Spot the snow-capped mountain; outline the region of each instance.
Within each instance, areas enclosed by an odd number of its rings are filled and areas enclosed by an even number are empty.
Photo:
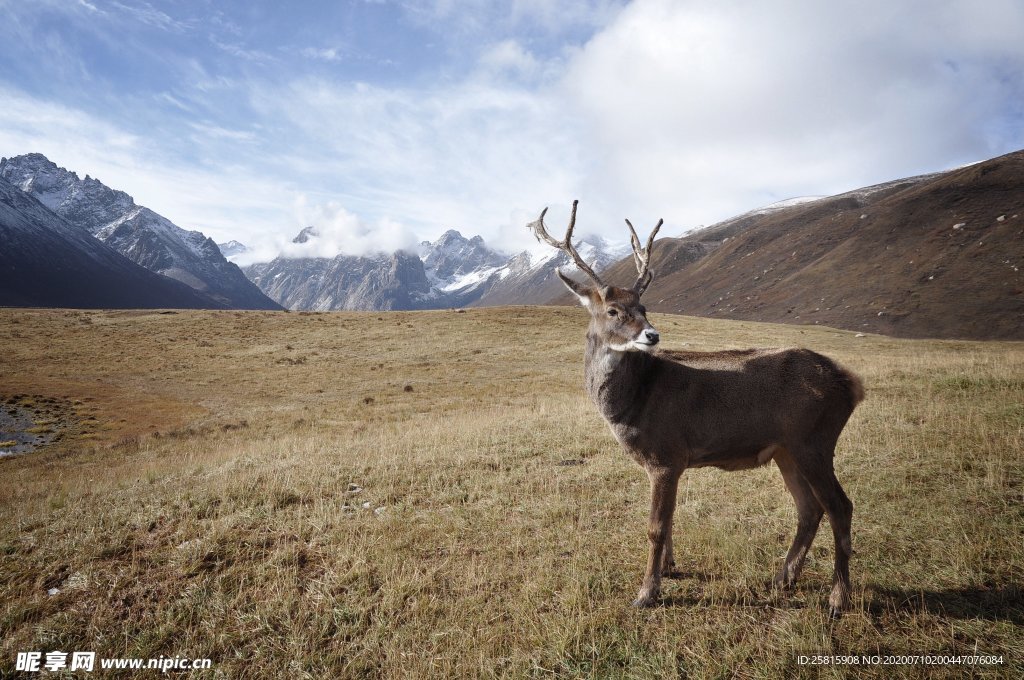
[[[578,269],[566,253],[552,249],[542,251],[539,255],[525,251],[511,258],[493,274],[491,282],[474,306],[486,306],[508,304],[544,304],[559,296],[566,290],[553,272],[559,267],[566,275],[581,277]],[[615,243],[598,236],[584,238],[575,244],[577,251],[584,260],[598,273],[630,253],[632,249],[628,243]],[[610,281],[609,283],[629,284],[633,282]]]
[[[431,288],[421,261],[416,255],[403,252],[397,252],[389,255],[363,256],[338,255],[332,258],[291,258],[279,257],[268,263],[256,263],[243,268],[246,275],[270,297],[288,309],[319,311],[342,310],[391,310],[424,309],[433,306],[424,302],[430,299]]]
[[[0,280],[0,305],[87,308],[223,308],[223,305],[179,282],[153,272],[131,261],[81,228],[60,217],[30,194],[0,178]]]
[[[250,265],[243,270],[266,294],[287,308],[306,310],[426,309],[491,304],[527,304],[548,302],[562,290],[553,273],[559,266],[569,273],[577,271],[567,256],[553,250],[539,257],[526,252],[510,257],[489,248],[479,235],[468,239],[456,230],[449,230],[434,242],[422,241],[416,254],[401,252],[371,256],[340,255],[333,258],[277,258],[271,262]],[[579,253],[599,270],[628,252],[628,245],[615,245],[598,238],[585,240],[578,245]],[[303,244],[319,237],[315,227],[306,227],[292,242]]]
[[[233,239],[225,243],[218,243],[217,246],[223,256],[227,259],[248,252],[248,248],[245,244]]]
[[[469,238],[452,229],[433,242],[423,242],[416,253],[400,252],[370,256],[339,255],[333,258],[278,258],[241,269],[227,259],[246,252],[246,246],[236,241],[218,245],[200,232],[184,230],[148,208],[137,205],[129,195],[88,176],[83,179],[36,153],[0,160],[0,176],[30,195],[74,228],[92,236],[139,265],[185,284],[212,299],[212,304],[234,308],[277,309],[275,302],[292,309],[421,309],[471,305],[546,303],[561,291],[552,273],[556,265],[574,271],[566,256],[552,251],[537,257],[525,252],[511,258],[488,247],[480,236]],[[629,250],[627,246],[614,246],[600,239],[586,239],[577,246],[582,256],[599,270]],[[303,245],[320,237],[316,226],[307,226],[292,241]]]
[[[97,180],[88,176],[80,180],[77,174],[58,167],[41,154],[32,153],[7,159],[0,159],[0,176],[27,193],[32,195],[49,209],[74,225],[94,233],[95,229],[116,219],[134,207],[134,201],[128,194],[108,188]]]
[[[467,240],[457,231],[449,230],[435,243],[422,243],[420,253],[434,289],[433,294],[446,306],[516,304],[544,304],[557,296],[564,288],[554,275],[554,269],[559,268],[571,276],[579,271],[567,254],[551,249],[537,254],[527,250],[511,257],[488,248],[480,235]],[[598,272],[630,252],[629,244],[620,244],[596,236],[585,238],[575,244],[580,256]]]
[[[484,269],[496,269],[504,264],[509,258],[486,246],[481,236],[475,236],[467,240],[458,230],[448,230],[435,242],[424,241],[420,245],[419,253],[429,277],[435,281],[447,287],[454,285],[467,276]]]
[[[184,230],[151,210],[135,204],[130,195],[110,188],[93,178],[80,179],[77,174],[57,166],[41,154],[34,153],[0,160],[0,177],[36,198],[44,205],[72,225],[96,237],[129,259],[150,270],[181,282],[229,308],[252,309],[278,309],[276,305],[245,277],[237,266],[227,261],[215,243],[201,232]]]
[[[439,307],[462,306],[474,302],[482,296],[493,282],[501,277],[500,270],[508,261],[508,257],[488,247],[479,235],[466,239],[458,230],[448,230],[434,242],[425,241],[420,244],[419,254],[432,287],[432,295]]]

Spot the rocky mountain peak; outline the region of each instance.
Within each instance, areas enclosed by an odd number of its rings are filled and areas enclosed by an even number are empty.
[[[297,236],[292,239],[292,243],[299,244],[303,244],[321,235],[315,226],[308,226],[301,230]]]
[[[33,196],[47,207],[73,224],[94,234],[106,224],[136,207],[133,198],[125,192],[111,189],[98,180],[87,175],[85,179],[80,179],[77,173],[58,166],[43,155],[37,152],[0,160],[0,176]]]
[[[458,230],[449,229],[434,242],[425,241],[421,243],[419,253],[428,274],[433,280],[450,282],[455,277],[462,276],[486,267],[499,267],[506,261],[507,257],[488,247],[479,235],[467,240]]]
[[[236,240],[232,239],[225,243],[216,244],[218,248],[225,258],[230,258],[248,251],[248,247],[244,244]]]

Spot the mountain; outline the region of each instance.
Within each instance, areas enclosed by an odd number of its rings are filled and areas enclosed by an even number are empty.
[[[36,198],[46,207],[83,232],[94,236],[137,264],[164,276],[180,281],[226,307],[242,309],[280,309],[248,280],[237,266],[227,261],[215,243],[200,232],[184,230],[147,208],[136,205],[128,194],[110,188],[87,175],[83,180],[75,173],[59,167],[40,154],[35,153],[0,160],[0,177]]]
[[[448,231],[434,243],[422,242],[418,255],[402,251],[365,256],[341,255],[332,258],[316,257],[279,257],[270,262],[253,264],[244,268],[244,273],[270,297],[289,309],[304,310],[396,310],[440,308],[463,305],[479,296],[479,290],[493,271],[505,258],[485,246],[481,238],[466,239],[456,231]],[[321,237],[316,228],[311,226],[303,229],[291,242],[305,245]]]
[[[0,178],[0,280],[0,305],[16,306],[87,308],[224,308],[221,304],[183,284],[139,266],[80,228],[57,215],[30,194]]]
[[[336,310],[401,310],[431,308],[425,301],[430,298],[431,288],[422,262],[416,255],[402,252],[366,257],[341,255],[331,258],[291,258],[279,257],[270,262],[249,265],[244,270],[247,276],[270,297],[288,309],[321,311]]]
[[[220,243],[216,244],[221,253],[226,259],[248,252],[248,247],[244,244],[236,240],[231,240],[225,243]]]
[[[432,289],[435,304],[439,307],[467,306],[479,299],[494,283],[502,278],[501,270],[508,262],[508,257],[488,247],[479,235],[467,239],[457,230],[448,230],[435,242],[423,241],[420,246],[419,254]]]
[[[547,301],[558,291],[549,279],[556,265],[574,270],[567,257],[553,253],[536,259],[525,252],[511,258],[488,247],[480,235],[468,239],[456,230],[448,230],[434,242],[422,241],[416,255],[400,251],[387,255],[360,256],[340,255],[333,258],[299,257],[279,257],[271,262],[249,265],[242,271],[269,296],[289,309],[312,310],[351,310],[430,309],[489,304],[526,304]],[[614,246],[596,238],[579,245],[581,254],[600,268],[618,258],[629,246]],[[320,236],[314,227],[306,227],[291,242],[306,244]]]
[[[420,255],[425,267],[432,279],[450,285],[475,272],[489,268],[496,269],[504,264],[508,258],[486,246],[481,236],[475,236],[467,240],[458,230],[448,230],[435,242],[423,241],[420,246]]]
[[[476,302],[474,306],[488,306],[510,304],[543,304],[560,295],[565,289],[553,273],[557,267],[569,275],[579,274],[578,269],[567,254],[552,249],[539,256],[524,252],[509,259],[504,266],[495,272],[495,278]],[[599,237],[586,237],[576,244],[577,252],[598,274],[631,251],[628,243],[614,243]]]
[[[830,197],[753,211],[680,238],[659,239],[651,263],[656,277],[644,297],[651,310],[725,318],[803,324],[816,324],[903,337],[1024,340],[1024,151],[953,170],[897,180]],[[605,271],[606,282],[629,285],[636,278],[632,258],[626,258]],[[558,302],[570,303],[569,295],[561,295]]]

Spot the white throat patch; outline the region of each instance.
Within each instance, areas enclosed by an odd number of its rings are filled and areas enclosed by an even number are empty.
[[[608,348],[612,351],[617,352],[638,351],[649,352],[653,351],[655,345],[644,341],[643,339],[647,330],[653,330],[653,328],[646,328],[641,330],[639,334],[633,339],[625,343],[615,344],[608,343]]]

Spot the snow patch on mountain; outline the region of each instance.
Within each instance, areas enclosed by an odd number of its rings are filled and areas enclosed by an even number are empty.
[[[809,196],[795,197],[778,201],[756,209],[744,214],[751,215],[763,215],[787,208],[803,204],[818,201],[827,197],[826,196]]]
[[[248,252],[248,248],[245,244],[233,239],[227,242],[216,244],[222,255],[230,261],[235,256]]]
[[[453,292],[468,289],[486,283],[495,273],[499,272],[504,268],[498,267],[483,267],[455,277],[439,286],[438,289],[443,292]]]

